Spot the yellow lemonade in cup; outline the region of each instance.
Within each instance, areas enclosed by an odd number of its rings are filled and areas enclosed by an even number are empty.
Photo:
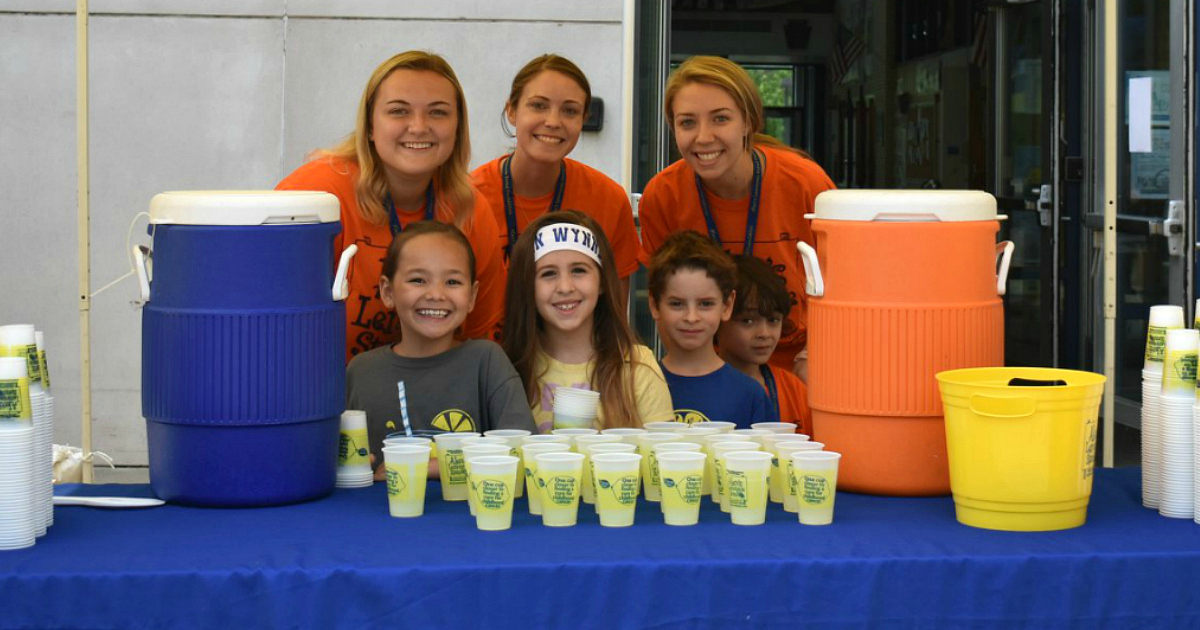
[[[437,448],[437,458],[443,499],[447,501],[464,501],[468,499],[468,479],[462,452],[462,442],[465,438],[481,436],[475,432],[458,432],[456,433],[442,433],[433,437]]]
[[[575,526],[577,518],[584,455],[576,453],[562,452],[560,453],[543,453],[535,455],[537,465],[536,476],[541,497],[543,525],[553,527]]]
[[[644,495],[647,501],[656,502],[660,501],[660,475],[656,455],[653,448],[655,444],[679,441],[681,437],[670,432],[649,432],[638,437],[640,448],[640,453],[643,457],[641,464],[641,475],[643,483]]]
[[[706,454],[695,451],[675,451],[657,453],[659,474],[661,475],[661,501],[665,524],[675,526],[697,525],[702,495],[702,484]]]
[[[707,455],[705,476],[711,480],[709,495],[713,503],[720,505],[720,493],[717,485],[718,479],[715,466],[717,462],[713,444],[720,442],[751,442],[750,438],[726,432],[702,437],[703,447],[702,451]]]
[[[581,499],[585,504],[595,504],[593,477],[593,468],[590,462],[590,447],[597,444],[620,443],[622,439],[618,436],[594,433],[585,435],[581,434],[571,437],[574,444],[573,450],[585,456],[581,491]]]
[[[681,440],[653,444],[652,449],[656,463],[659,456],[665,453],[680,452],[698,452],[703,453],[702,445],[692,442]],[[701,472],[702,490],[705,477],[705,473]],[[665,506],[659,506],[665,509]],[[659,473],[661,476],[661,468]]]
[[[390,445],[383,448],[389,509],[390,516],[404,518],[421,516],[423,512],[431,446],[425,445],[411,445]]]
[[[798,519],[800,523],[810,525],[826,525],[832,523],[837,481],[837,469],[841,455],[835,452],[815,451],[800,451],[792,453],[793,471],[793,485],[797,488],[798,511]]]
[[[542,516],[541,494],[538,490],[538,483],[536,475],[537,467],[536,455],[541,453],[560,452],[569,452],[569,444],[563,442],[559,443],[551,442],[536,441],[527,443],[521,445],[524,482],[527,487],[528,508],[531,515]]]
[[[726,487],[725,487],[732,523],[736,525],[758,525],[764,523],[767,502],[769,469],[772,454],[760,451],[729,451],[721,454],[725,461]]]
[[[783,503],[786,485],[784,474],[786,462],[781,462],[776,451],[776,443],[783,441],[793,441],[800,442],[809,440],[809,436],[795,433],[778,433],[763,438],[763,450],[773,454],[772,464],[769,481],[769,500],[774,503]]]
[[[716,461],[714,467],[714,486],[715,490],[714,495],[718,500],[722,512],[730,513],[729,491],[726,455],[731,452],[750,451],[758,451],[762,449],[757,443],[744,440],[733,440],[714,443],[709,446],[713,457]]]
[[[478,441],[486,438],[467,438],[462,449],[464,465],[468,476],[468,505],[472,516],[477,516],[477,490],[475,482],[472,476],[472,459],[484,456],[509,455],[508,445]]]
[[[810,441],[788,441],[780,442],[776,441],[775,445],[776,455],[780,462],[782,478],[784,482],[784,488],[783,505],[786,512],[797,513],[798,507],[796,488],[792,472],[793,468],[792,454],[796,452],[809,451],[819,451],[824,447],[823,443]]]
[[[514,498],[521,498],[523,495],[523,491],[525,484],[523,480],[524,469],[522,455],[519,447],[521,446],[523,438],[531,435],[531,431],[516,429],[496,429],[484,432],[484,437],[499,438],[503,439],[510,447],[510,456],[518,457],[518,479],[515,491]]]
[[[591,456],[596,486],[596,505],[601,525],[607,527],[624,527],[633,525],[639,491],[641,455],[634,453],[607,452],[603,453],[593,452]],[[628,443],[620,446],[631,447]],[[593,449],[601,447],[597,444]]]
[[[471,490],[476,507],[476,520],[478,529],[486,531],[508,530],[511,526],[518,459],[508,455],[485,455],[470,458],[472,471],[470,476]]]

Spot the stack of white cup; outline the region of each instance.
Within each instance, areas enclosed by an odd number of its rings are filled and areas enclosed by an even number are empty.
[[[34,326],[29,324],[0,325],[0,355],[26,359],[33,431],[32,487],[34,507],[37,518],[35,525],[37,537],[43,536],[52,520],[53,506],[53,458],[52,453],[53,429],[46,400],[48,394],[43,385],[41,353],[39,353],[38,336]]]
[[[48,364],[44,344],[44,334],[40,331],[35,331],[35,337],[42,387],[44,391],[44,399],[40,429],[35,425],[35,439],[38,459],[43,469],[39,475],[42,486],[42,509],[46,528],[54,524],[53,495],[54,482],[53,474],[54,399],[52,395]]]
[[[592,428],[598,413],[600,396],[598,392],[584,389],[560,386],[554,390],[553,399],[553,425],[555,429],[568,428]]]
[[[1143,506],[1153,509],[1158,509],[1161,489],[1161,454],[1162,446],[1159,414],[1162,388],[1163,366],[1167,330],[1184,328],[1184,316],[1182,306],[1158,305],[1150,309],[1144,364],[1142,388],[1141,449]]]
[[[347,410],[341,415],[341,423],[336,486],[340,488],[358,488],[372,486],[373,476],[369,458],[368,434],[365,411]]]
[[[1166,335],[1159,417],[1160,460],[1161,472],[1158,506],[1161,515],[1174,518],[1193,518],[1195,485],[1194,432],[1197,350],[1200,345],[1200,332],[1189,329],[1169,329]]]
[[[31,405],[29,398],[28,372],[26,360],[18,357],[0,357],[0,550],[25,548],[34,545],[42,516],[35,508],[33,500],[33,454],[34,434]]]

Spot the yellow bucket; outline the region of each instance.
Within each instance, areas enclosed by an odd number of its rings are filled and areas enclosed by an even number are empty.
[[[1099,374],[1069,370],[1034,368],[975,368],[946,371],[936,374],[944,405],[950,481],[958,522],[974,527],[1014,531],[1047,531],[1076,527],[1084,524],[1092,485],[1099,407],[1106,378]],[[1012,378],[1040,381],[1066,381],[1064,386],[1008,386]]]

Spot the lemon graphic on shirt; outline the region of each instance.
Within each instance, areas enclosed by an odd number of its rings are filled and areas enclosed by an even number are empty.
[[[436,429],[452,432],[472,432],[476,430],[476,424],[473,418],[465,411],[458,409],[448,409],[437,414],[434,418],[431,424]]]
[[[677,409],[675,412],[675,421],[685,423],[690,425],[702,422],[710,422],[709,418],[699,411],[687,409]]]

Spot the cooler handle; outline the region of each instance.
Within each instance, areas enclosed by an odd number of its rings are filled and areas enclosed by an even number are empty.
[[[970,396],[969,401],[969,408],[975,414],[986,417],[1002,419],[1014,419],[1027,417],[1033,414],[1036,408],[1036,403],[1033,398],[1025,396],[992,396],[977,393]]]
[[[152,251],[148,248],[142,245],[132,246],[132,251],[134,259],[134,268],[138,278],[140,297],[140,302],[145,303],[149,301],[150,297],[149,271],[147,267],[147,259],[152,257]]]
[[[997,284],[997,291],[999,296],[1006,296],[1006,286],[1012,257],[1015,247],[1013,241],[1004,241],[996,244],[996,252],[998,261]]]
[[[351,260],[358,251],[357,245],[351,244],[342,252],[335,275],[332,291],[332,299],[335,301],[343,301],[349,296],[349,289],[347,277],[349,270]]]
[[[801,240],[797,245],[805,271],[806,279],[806,291],[809,296],[820,297],[824,295],[824,283],[817,255],[815,251],[811,246]]]

